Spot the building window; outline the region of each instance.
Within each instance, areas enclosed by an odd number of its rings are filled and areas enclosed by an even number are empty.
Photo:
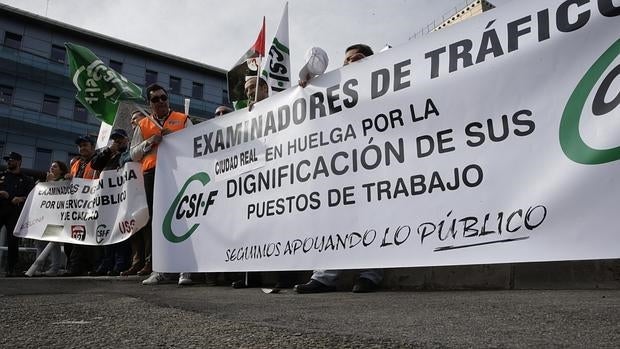
[[[49,168],[52,161],[52,150],[48,149],[40,148],[36,148],[36,152],[34,162],[34,169],[40,170],[43,171],[47,171]]]
[[[158,78],[158,74],[156,71],[146,70],[145,79],[145,85],[148,86],[152,84],[157,82]]]
[[[87,122],[88,118],[88,112],[86,108],[78,101],[75,101],[74,110],[74,120],[83,122]]]
[[[12,104],[13,90],[13,88],[9,86],[1,85],[0,86],[0,104]]]
[[[203,97],[203,95],[204,85],[196,82],[193,82],[192,89],[192,98],[202,99]]]
[[[5,46],[17,49],[20,49],[21,47],[22,36],[21,35],[9,32],[5,32],[4,44]]]
[[[171,93],[180,94],[181,88],[181,78],[170,76],[170,82],[169,84]]]
[[[51,60],[64,64],[65,63],[66,51],[65,47],[56,45],[52,45],[51,56]]]
[[[109,67],[118,73],[122,73],[123,63],[118,61],[112,60],[110,60],[109,63]]]
[[[59,104],[59,102],[60,98],[55,96],[48,95],[44,95],[44,98],[42,108],[42,112],[47,114],[56,115],[58,114]]]

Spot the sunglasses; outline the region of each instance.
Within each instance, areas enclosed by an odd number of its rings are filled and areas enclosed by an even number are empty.
[[[151,98],[150,101],[152,103],[159,103],[160,101],[165,102],[169,99],[168,98],[166,95],[162,95],[160,96],[156,96]]]

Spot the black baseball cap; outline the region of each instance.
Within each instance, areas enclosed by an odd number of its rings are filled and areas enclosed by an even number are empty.
[[[95,141],[88,135],[85,135],[80,137],[75,140],[75,144],[78,145],[84,142],[87,142],[93,144],[91,145],[95,145]]]
[[[128,136],[125,130],[120,128],[116,129],[115,129],[111,132],[110,137],[111,139],[124,138],[128,138]]]
[[[18,153],[14,152],[9,152],[11,153],[7,156],[3,157],[3,159],[7,161],[11,160],[15,160],[20,161],[22,160],[22,156]]]

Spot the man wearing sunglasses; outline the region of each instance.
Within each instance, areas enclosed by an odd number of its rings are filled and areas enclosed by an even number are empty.
[[[130,156],[133,161],[141,162],[144,177],[145,191],[150,217],[148,223],[142,230],[145,249],[144,253],[145,259],[145,265],[137,274],[142,276],[151,275],[148,279],[144,280],[142,284],[149,285],[171,282],[171,279],[162,273],[152,272],[152,227],[153,199],[154,183],[158,146],[164,136],[192,125],[191,121],[187,115],[170,110],[167,92],[163,87],[157,84],[152,84],[146,88],[146,96],[149,102],[149,107],[152,112],[151,117],[146,117],[140,120],[134,131],[130,149]],[[191,283],[191,279],[183,272],[179,280],[179,285]]]

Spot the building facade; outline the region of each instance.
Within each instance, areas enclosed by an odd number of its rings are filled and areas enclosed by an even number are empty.
[[[156,82],[168,89],[171,107],[178,111],[184,111],[184,98],[191,98],[189,113],[196,122],[211,118],[216,107],[223,104],[228,104],[226,74],[224,70],[78,28],[8,6],[0,4],[0,154],[4,156],[13,150],[23,155],[22,167],[46,171],[53,160],[69,161],[77,152],[74,141],[78,136],[86,134],[97,136],[101,122],[95,118],[75,99],[76,89],[69,77],[69,69],[64,43],[69,42],[88,47],[106,64],[142,88]]]
[[[434,20],[430,23],[419,30],[409,37],[409,40],[414,39],[445,28],[477,15],[495,8],[495,5],[485,0],[462,0],[462,4],[454,7],[450,10],[446,12],[439,18]]]
[[[466,6],[455,13],[450,17],[446,19],[439,25],[430,31],[434,31],[442,29],[487,11],[496,7],[493,4],[485,0],[476,0],[468,2]]]

